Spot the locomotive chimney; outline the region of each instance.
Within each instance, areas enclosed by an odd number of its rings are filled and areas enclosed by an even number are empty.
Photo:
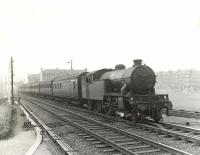
[[[133,59],[134,65],[134,66],[138,66],[142,65],[142,59],[135,59],[134,61]]]

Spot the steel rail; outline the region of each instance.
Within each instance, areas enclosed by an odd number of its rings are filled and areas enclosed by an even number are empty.
[[[62,139],[62,138],[52,131],[52,129],[48,127],[36,116],[23,104],[21,102],[20,104],[29,115],[34,121],[35,122],[37,122],[35,123],[44,130],[53,141],[56,145],[60,147],[66,155],[77,155],[77,152],[73,150],[70,146],[65,143],[64,142]]]
[[[160,143],[152,141],[148,139],[131,133],[120,129],[104,123],[100,122],[84,116],[79,114],[77,114],[71,111],[61,108],[57,106],[46,103],[44,103],[50,106],[69,113],[77,116],[85,120],[87,120],[94,123],[101,125],[107,128],[109,128],[120,133],[122,133],[126,135],[127,136],[131,137],[140,141],[144,141],[142,142],[147,143],[151,145],[152,146],[160,148],[163,150],[167,151],[168,152],[179,154],[189,154],[189,153],[176,149]],[[53,113],[57,116],[63,119],[67,119],[63,117],[65,116],[61,116],[51,111],[51,113]],[[33,103],[45,109],[45,108],[32,101],[29,100],[29,102]],[[103,140],[108,143],[107,141],[108,139]],[[117,145],[115,144],[110,144],[111,146],[113,145]],[[129,153],[124,150],[125,152],[123,153]],[[91,133],[94,134],[96,133]],[[71,123],[73,123],[72,121]],[[87,132],[89,132],[88,130]]]
[[[181,110],[175,109],[173,109],[169,111],[169,115],[171,116],[182,117],[187,118],[200,119],[200,112],[195,111]],[[166,114],[166,110],[162,110],[163,114]]]

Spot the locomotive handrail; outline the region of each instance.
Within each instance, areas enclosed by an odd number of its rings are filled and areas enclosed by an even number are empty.
[[[136,97],[137,96],[168,96],[168,94],[150,94],[146,95],[132,95]]]
[[[137,104],[143,104],[156,103],[167,103],[171,101],[150,101],[148,102],[137,102]]]

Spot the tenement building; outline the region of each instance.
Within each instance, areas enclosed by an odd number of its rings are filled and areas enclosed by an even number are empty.
[[[156,88],[165,89],[177,89],[181,90],[186,89],[196,90],[200,90],[200,71],[190,69],[192,70],[186,70],[168,71],[161,71],[156,73],[157,77],[157,79]]]

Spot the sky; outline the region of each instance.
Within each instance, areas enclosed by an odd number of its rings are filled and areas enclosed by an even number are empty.
[[[44,69],[55,68],[70,69],[70,64],[66,63],[73,59],[73,69],[82,69],[86,68],[90,71],[102,68],[112,68],[117,64],[123,64],[129,67],[133,65],[133,59],[141,58],[145,64],[149,66],[155,71],[185,69],[195,69],[200,70],[200,0],[150,0],[87,0],[22,0],[0,0],[0,75],[4,75],[8,73],[9,60],[12,55],[14,59],[14,68],[16,77],[21,77],[27,74],[39,73],[41,67]]]

